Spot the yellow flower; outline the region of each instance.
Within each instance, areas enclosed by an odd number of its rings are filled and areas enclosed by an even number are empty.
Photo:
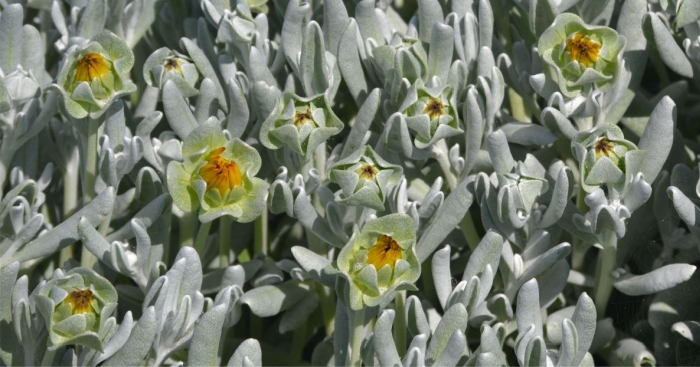
[[[597,61],[601,48],[601,44],[592,40],[584,34],[576,33],[574,37],[567,39],[565,50],[570,53],[571,60],[575,60],[586,67],[588,67]]]
[[[262,165],[262,160],[257,150],[239,139],[228,140],[216,118],[210,118],[192,131],[184,140],[182,148],[183,162],[173,161],[169,163],[167,170],[167,180],[168,190],[176,206],[185,212],[199,212],[199,219],[203,224],[225,215],[231,216],[236,222],[245,223],[253,221],[265,210],[269,186],[265,180],[255,177]]]
[[[222,197],[226,194],[235,187],[242,185],[242,178],[240,170],[235,161],[225,159],[220,155],[226,150],[225,146],[212,151],[207,157],[207,163],[200,169],[199,173],[204,181],[207,183],[207,190],[217,189]]]
[[[71,306],[73,315],[80,314],[90,313],[94,313],[92,302],[95,298],[95,297],[91,290],[87,289],[81,290],[76,290],[69,293],[66,297],[63,302]]]
[[[166,72],[169,71],[175,70],[176,71],[181,71],[181,69],[182,61],[179,59],[175,57],[171,57],[166,60],[164,64],[164,69],[165,67]]]
[[[365,164],[356,170],[357,174],[361,177],[360,178],[367,180],[373,180],[377,174],[378,172],[376,168],[370,163]]]
[[[441,98],[431,98],[424,109],[423,113],[428,115],[431,121],[445,114],[444,105]]]
[[[313,122],[313,116],[310,107],[307,107],[305,111],[297,111],[295,114],[294,121],[294,125],[298,128],[302,127],[305,124],[309,122]]]
[[[416,228],[415,223],[412,218],[405,214],[391,214],[366,222],[360,231],[356,227],[355,232],[350,240],[340,252],[336,264],[337,268],[348,282],[348,306],[353,310],[359,310],[366,306],[373,307],[381,304],[401,290],[415,290],[414,282],[420,277],[420,262],[415,254]]]
[[[378,270],[382,268],[386,265],[388,265],[393,268],[397,260],[402,259],[403,257],[403,251],[399,245],[391,236],[385,235],[379,236],[374,245],[369,250],[367,254],[367,264],[372,265]]]
[[[82,82],[86,82],[90,83],[93,79],[99,78],[106,74],[110,71],[110,64],[100,53],[85,53],[77,62],[73,82],[75,84]]]

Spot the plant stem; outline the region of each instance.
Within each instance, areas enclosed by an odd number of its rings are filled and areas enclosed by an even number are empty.
[[[364,308],[359,309],[361,310],[354,311],[351,316],[352,328],[351,326],[350,351],[349,360],[346,365],[356,367],[361,367],[362,363],[361,352],[361,346],[364,339]]]
[[[62,219],[64,221],[74,213],[78,206],[79,169],[80,158],[79,154],[79,150],[77,146],[73,146],[66,161],[66,165],[63,177],[63,196]],[[59,259],[59,267],[74,256],[74,243],[60,250]]]
[[[511,114],[515,119],[522,122],[526,122],[531,121],[530,115],[528,112],[523,99],[513,88],[507,88],[508,97],[510,102]]]
[[[166,265],[170,266],[170,255],[172,222],[172,208],[174,205],[171,201],[170,207],[163,212],[162,219],[165,225],[165,232],[163,242],[163,251],[162,260]]]
[[[479,237],[470,212],[468,211],[460,222],[460,228],[462,232],[471,251],[474,251],[478,245],[480,241]]]
[[[258,254],[262,254],[267,255],[269,251],[268,244],[268,212],[266,207],[262,212],[260,216],[255,220],[254,225],[254,256]]]
[[[583,261],[586,253],[590,246],[590,245],[582,242],[580,238],[574,236],[572,246],[573,244],[572,253],[572,268],[578,271],[582,269],[583,265]],[[589,209],[585,201],[585,196],[586,194],[581,184],[580,183],[576,199],[576,205],[578,209],[581,214],[586,214]]]
[[[85,139],[81,139],[85,144],[83,151],[83,156],[81,160],[81,165],[83,169],[82,181],[83,207],[93,200],[96,194],[95,189],[95,185],[98,169],[97,165],[98,157],[98,132],[100,121],[88,117],[82,123],[86,124],[87,132]],[[81,267],[91,268],[97,260],[95,256],[84,248],[81,254]]]
[[[394,307],[396,315],[394,320],[393,331],[393,335],[395,343],[399,356],[403,356],[406,350],[406,314],[405,310],[406,294],[406,290],[397,293],[394,303]]]
[[[201,259],[203,257],[206,250],[206,246],[209,233],[212,222],[201,223],[197,234],[194,247]]]
[[[309,323],[304,323],[294,331],[294,336],[292,342],[292,355],[295,361],[301,361],[303,357],[303,349],[306,344],[307,337],[308,331],[307,331]]]
[[[219,267],[223,269],[230,265],[231,260],[230,258],[231,238],[231,234],[232,218],[226,215],[219,218]]]
[[[177,212],[175,214],[178,219],[178,236],[180,247],[190,247],[194,246],[195,229],[197,221],[195,213],[185,213],[181,211],[177,206],[173,205],[173,210]]]
[[[596,280],[594,297],[598,319],[604,319],[606,308],[611,294],[614,280],[611,273],[616,269],[617,243],[617,236],[615,232],[611,230],[604,230],[603,235],[603,248],[599,253],[598,264],[596,274]]]

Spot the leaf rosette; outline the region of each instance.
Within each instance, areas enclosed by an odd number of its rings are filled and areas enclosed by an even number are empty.
[[[619,192],[623,192],[626,180],[627,170],[631,169],[626,162],[631,161],[630,155],[639,155],[643,153],[637,149],[635,144],[625,139],[621,130],[616,126],[608,126],[599,128],[591,132],[580,133],[572,143],[573,154],[579,162],[579,168],[583,175],[581,182],[582,186],[586,192],[591,192],[602,185],[606,185],[615,189]]]
[[[146,60],[144,64],[143,71],[144,80],[150,85],[162,89],[166,81],[172,80],[184,98],[198,95],[199,93],[195,86],[199,78],[199,73],[196,67],[189,58],[175,51],[163,47],[153,52]]]
[[[337,266],[343,276],[349,281],[349,307],[354,310],[359,310],[366,306],[374,307],[392,298],[396,291],[403,290],[415,289],[414,282],[420,277],[420,263],[415,253],[416,231],[415,223],[412,218],[404,214],[392,214],[367,222],[359,232],[357,229],[347,245],[342,249],[338,257]]]
[[[558,15],[553,24],[541,35],[538,44],[538,51],[545,63],[545,73],[546,77],[558,84],[561,93],[568,97],[575,97],[594,85],[604,92],[610,90],[622,71],[622,59],[626,43],[626,39],[611,28],[602,26],[588,26],[579,16],[569,13],[565,13]]]
[[[386,192],[390,190],[399,182],[403,174],[402,166],[395,165],[386,161],[369,146],[365,146],[363,149],[359,149],[349,156],[335,163],[330,170],[330,181],[337,183],[341,187],[340,202],[350,205],[357,206],[361,205],[377,210],[384,210],[384,201],[386,197]]]
[[[134,64],[134,56],[131,50],[123,40],[109,31],[103,31],[97,35],[84,46],[71,48],[59,71],[56,82],[51,86],[63,95],[63,106],[68,114],[75,118],[84,118],[88,116],[95,118],[100,117],[116,99],[136,91],[136,85],[129,80],[128,74]]]
[[[277,104],[275,108],[263,123],[260,132],[260,141],[266,148],[274,150],[287,147],[298,154],[305,160],[309,160],[319,145],[342,130],[344,126],[342,122],[331,109],[327,96],[323,94],[308,98],[304,98],[290,93],[285,93]]]
[[[255,149],[239,139],[228,140],[217,120],[211,118],[195,129],[185,138],[182,148],[183,162],[171,161],[167,169],[167,185],[174,202],[184,213],[199,210],[199,218],[201,222],[208,222],[227,214],[242,223],[254,221],[265,210],[269,184],[260,178],[255,177],[261,166],[261,157]]]
[[[91,269],[81,267],[73,269],[64,275],[60,272],[55,273],[54,278],[46,282],[35,297],[37,309],[44,319],[49,335],[48,342],[50,351],[68,345],[83,345],[100,351],[104,348],[102,335],[106,334],[105,329],[109,327],[108,320],[117,306],[118,295],[115,289],[110,282]]]

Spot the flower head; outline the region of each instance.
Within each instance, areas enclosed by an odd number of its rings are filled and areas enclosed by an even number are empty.
[[[98,53],[90,52],[84,54],[81,58],[77,60],[73,79],[73,83],[76,84],[80,82],[86,82],[91,83],[94,79],[102,77],[110,71],[111,65],[102,54]]]
[[[63,303],[70,305],[71,309],[73,315],[89,313],[94,312],[94,309],[91,303],[95,300],[95,296],[90,289],[79,289],[73,291],[69,293],[63,301]]]
[[[351,309],[358,310],[366,305],[372,307],[378,305],[394,295],[397,290],[413,289],[413,284],[420,275],[420,263],[417,258],[414,249],[416,230],[414,221],[408,216],[404,214],[392,214],[367,222],[360,231],[356,231],[350,241],[341,251],[338,257],[337,265],[342,274],[349,282],[349,300]]]
[[[195,66],[188,57],[164,47],[153,52],[146,60],[144,64],[143,71],[144,80],[150,85],[162,89],[166,81],[171,80],[185,98],[198,95],[199,91],[195,87],[199,79],[199,72]]]
[[[581,184],[587,192],[591,192],[601,185],[608,185],[622,192],[625,184],[628,169],[627,164],[629,154],[636,155],[640,153],[635,144],[625,139],[621,130],[616,125],[597,129],[590,132],[580,133],[572,143],[572,150],[580,165],[582,176]]]
[[[436,142],[442,139],[457,135],[463,132],[459,127],[459,121],[456,110],[456,103],[454,94],[452,88],[448,86],[433,88],[426,88],[421,80],[417,80],[410,89],[400,109],[406,116],[406,123],[416,134],[414,142],[419,149],[427,148]]]
[[[61,92],[63,96],[63,106],[66,112],[75,118],[83,118],[87,116],[97,118],[118,98],[136,91],[136,87],[129,79],[128,74],[133,66],[134,60],[133,53],[124,41],[109,31],[104,31],[95,37],[83,47],[74,46],[70,50],[60,69],[55,83],[51,86]]]
[[[185,138],[182,149],[184,162],[173,161],[168,165],[167,174],[168,187],[174,202],[182,211],[189,212],[199,209],[199,219],[203,222],[209,222],[223,215],[228,215],[240,222],[249,222],[258,217],[265,208],[268,185],[264,180],[254,177],[261,167],[261,159],[257,151],[239,139],[228,140],[224,134],[219,122],[211,118],[195,129]]]
[[[37,311],[42,314],[49,332],[49,347],[51,351],[66,345],[83,345],[101,351],[103,346],[103,339],[106,335],[104,328],[117,305],[117,293],[111,282],[99,275],[95,271],[85,268],[74,268],[66,274],[58,273],[41,288],[36,296]]]
[[[625,38],[612,29],[604,26],[590,26],[584,23],[582,19],[572,13],[562,13],[557,17],[552,25],[541,36],[538,43],[538,51],[545,63],[545,76],[558,85],[561,93],[568,97],[574,97],[580,94],[583,89],[595,85],[603,91],[608,90],[621,74],[622,58],[626,42]]]
[[[384,202],[387,192],[400,181],[403,171],[400,166],[389,163],[382,158],[369,146],[365,146],[347,157],[335,163],[330,170],[330,181],[338,183],[341,188],[340,202],[353,206],[362,205],[377,210],[384,210]]]
[[[300,155],[304,160],[308,160],[320,144],[332,136],[337,134],[343,129],[343,124],[333,112],[325,95],[319,95],[309,98],[303,98],[289,93],[285,93],[275,108],[263,123],[260,132],[260,141],[266,148],[275,150],[285,146]]]

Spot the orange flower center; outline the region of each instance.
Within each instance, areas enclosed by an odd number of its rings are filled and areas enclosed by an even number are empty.
[[[444,106],[440,98],[431,98],[424,110],[423,113],[429,115],[430,121],[441,116],[444,115]]]
[[[92,302],[95,298],[94,294],[88,289],[84,289],[82,290],[77,290],[72,292],[67,295],[63,302],[67,303],[71,306],[73,315],[79,314],[90,313],[94,313],[94,310],[92,306]]]
[[[367,163],[362,166],[355,171],[359,174],[360,178],[361,178],[368,180],[373,180],[377,173],[377,169],[371,164]]]
[[[612,154],[614,154],[614,145],[611,141],[606,138],[600,138],[594,145],[594,150],[597,158],[599,158],[603,155],[608,157]]]
[[[99,53],[86,53],[82,58],[77,61],[73,82],[75,83],[82,82],[89,82],[104,75],[109,72],[110,66],[107,60]]]
[[[367,256],[367,264],[372,265],[378,270],[382,268],[383,266],[388,265],[393,268],[397,260],[402,259],[402,250],[398,243],[390,236],[386,235],[381,235],[376,241],[374,245],[369,250]]]
[[[207,157],[207,163],[200,169],[199,173],[204,181],[207,183],[207,190],[218,189],[220,195],[224,195],[237,186],[242,185],[242,178],[240,170],[236,162],[221,157],[221,153],[225,151],[226,147],[221,147],[211,152]]]
[[[592,40],[583,34],[577,33],[575,36],[567,40],[565,50],[569,52],[571,60],[575,60],[586,67],[588,67],[597,61],[601,47],[601,44]]]
[[[170,58],[165,61],[164,66],[167,72],[168,71],[175,70],[180,72],[182,63],[179,59],[175,58]]]

